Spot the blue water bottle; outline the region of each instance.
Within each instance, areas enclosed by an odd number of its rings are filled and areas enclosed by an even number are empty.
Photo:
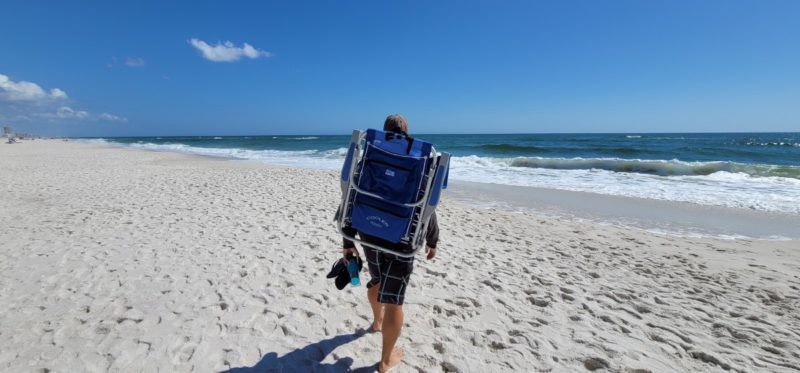
[[[350,282],[352,286],[360,286],[359,270],[358,261],[358,257],[351,257],[348,261],[347,267],[350,277]]]

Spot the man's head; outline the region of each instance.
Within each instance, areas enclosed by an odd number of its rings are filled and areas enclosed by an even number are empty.
[[[406,120],[402,115],[398,114],[394,114],[387,117],[385,121],[383,131],[398,132],[408,134],[408,124]]]

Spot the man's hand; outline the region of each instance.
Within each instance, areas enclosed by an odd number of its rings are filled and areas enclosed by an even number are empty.
[[[352,247],[354,248],[343,248],[342,250],[342,254],[344,259],[344,263],[347,264],[348,260],[348,256],[351,255],[358,256],[357,251],[356,253],[356,248]]]
[[[430,260],[434,258],[436,256],[437,250],[436,248],[430,247],[426,245],[426,259]]]

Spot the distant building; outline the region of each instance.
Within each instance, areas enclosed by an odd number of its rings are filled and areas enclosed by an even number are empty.
[[[3,136],[7,137],[11,137],[13,136],[13,132],[12,128],[8,126],[4,126],[3,129]]]

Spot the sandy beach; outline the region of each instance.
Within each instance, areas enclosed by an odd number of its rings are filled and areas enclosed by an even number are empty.
[[[325,275],[342,248],[332,218],[340,197],[336,173],[53,140],[0,146],[0,370],[10,372],[258,372],[373,371],[380,354],[380,335],[364,333],[372,318],[363,286],[338,291]],[[440,253],[433,262],[418,256],[406,302],[406,326],[398,343],[407,356],[396,372],[791,372],[800,370],[800,240],[764,240],[674,236],[525,211],[477,207],[446,195],[438,211],[441,229]]]

